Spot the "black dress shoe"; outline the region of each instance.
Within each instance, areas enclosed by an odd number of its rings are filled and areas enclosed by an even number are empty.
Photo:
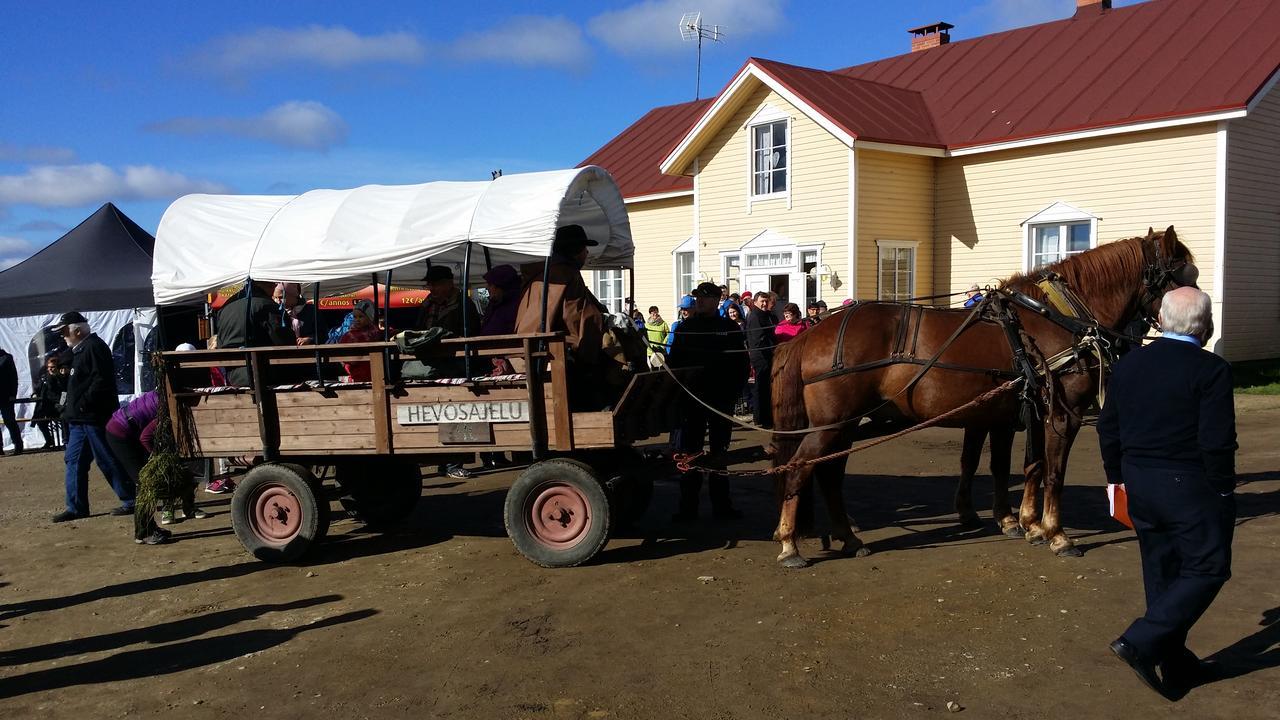
[[[1136,648],[1121,636],[1110,644],[1110,648],[1115,655],[1131,667],[1140,680],[1152,690],[1163,697],[1167,697],[1163,683],[1157,674],[1154,663],[1142,659],[1139,655]]]
[[[119,506],[110,511],[110,515],[115,516],[122,516],[133,515],[135,511],[133,507]]]
[[[57,514],[52,517],[52,522],[59,523],[80,519],[88,517],[88,514],[81,514],[69,511],[64,511]]]

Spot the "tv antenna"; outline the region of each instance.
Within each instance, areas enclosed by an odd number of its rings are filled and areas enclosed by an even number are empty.
[[[700,85],[702,42],[704,38],[716,42],[720,42],[725,35],[716,24],[709,29],[702,24],[700,12],[688,12],[683,15],[678,23],[682,41],[697,41],[697,70],[695,90],[695,100],[700,99]]]

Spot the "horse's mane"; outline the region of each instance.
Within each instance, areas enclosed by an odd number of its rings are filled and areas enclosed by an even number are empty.
[[[1030,272],[1016,274],[1001,283],[1001,287],[1022,292],[1041,300],[1045,296],[1036,283],[1045,273],[1052,272],[1062,277],[1069,286],[1092,304],[1123,304],[1133,292],[1133,279],[1140,277],[1145,265],[1144,245],[1149,238],[1158,244],[1163,238],[1164,232],[1158,232],[1148,237],[1132,237],[1101,245],[1091,250],[1071,256]],[[1187,262],[1194,262],[1194,257],[1186,246],[1178,241],[1175,256],[1184,257]]]

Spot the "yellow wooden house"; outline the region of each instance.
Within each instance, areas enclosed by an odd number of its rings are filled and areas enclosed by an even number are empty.
[[[617,271],[600,271],[590,278],[598,296],[618,310],[629,296],[643,309],[657,304],[670,319],[678,297],[703,280],[726,284],[734,291],[769,289],[798,304],[821,299],[834,307],[846,298],[895,300],[963,291],[1104,243],[1172,225],[1197,255],[1202,288],[1212,296],[1219,333],[1211,348],[1232,360],[1280,357],[1280,90],[1275,90],[1280,62],[1280,3],[1265,0],[1155,0],[1114,10],[1109,0],[1079,0],[1076,14],[1059,21],[953,42],[951,24],[937,23],[912,29],[911,53],[829,72],[751,57],[715,98],[654,109],[583,162],[610,169],[627,199],[637,250],[635,288]]]

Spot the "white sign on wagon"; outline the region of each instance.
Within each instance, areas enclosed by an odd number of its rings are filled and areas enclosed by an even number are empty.
[[[475,423],[504,423],[525,422],[529,420],[529,404],[527,400],[494,400],[489,401],[427,403],[419,404],[402,404],[397,406],[397,418],[400,425]]]

